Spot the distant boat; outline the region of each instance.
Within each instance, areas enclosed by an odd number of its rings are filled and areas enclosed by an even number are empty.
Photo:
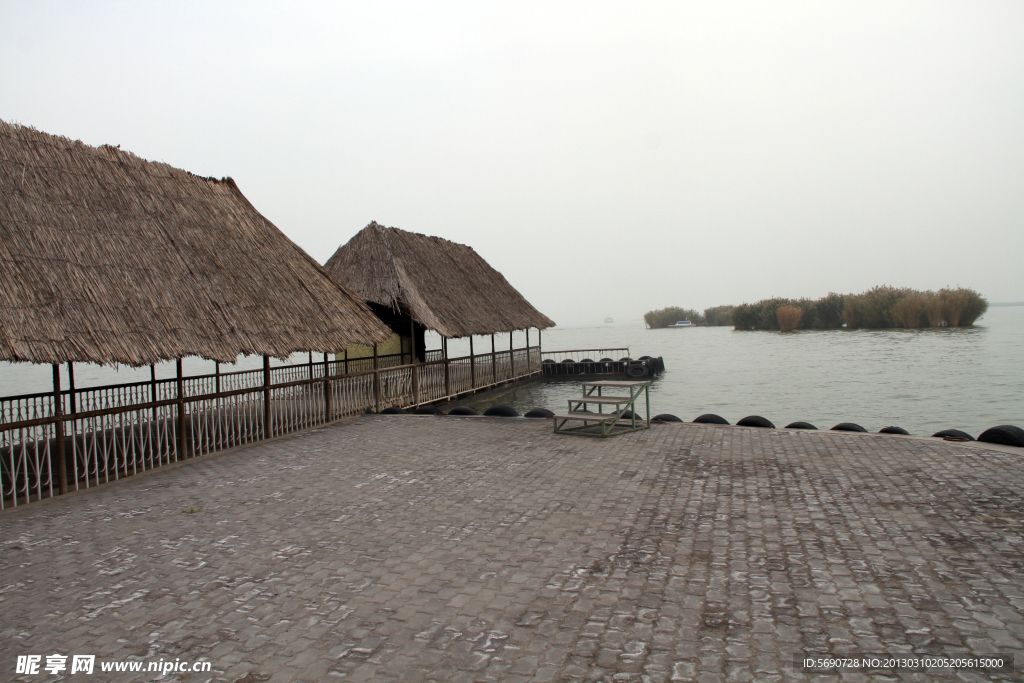
[[[667,327],[671,328],[681,328],[692,327],[693,323],[687,319],[683,321],[679,321]]]
[[[612,317],[611,316],[607,316],[604,320],[605,323],[612,323],[614,322]]]

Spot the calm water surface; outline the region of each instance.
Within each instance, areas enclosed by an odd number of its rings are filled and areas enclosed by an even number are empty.
[[[975,436],[997,423],[1024,426],[1024,307],[999,307],[991,309],[974,328],[956,329],[766,332],[736,332],[729,328],[706,328],[645,330],[641,321],[547,330],[543,335],[544,350],[629,347],[631,356],[663,356],[668,370],[651,387],[652,413],[672,413],[688,421],[705,412],[718,413],[733,423],[747,415],[764,415],[779,427],[800,419],[824,429],[844,420],[857,423],[872,431],[895,424],[915,434],[930,434],[942,428],[958,428]],[[496,403],[509,403],[522,412],[538,406],[562,412],[569,397],[580,395],[578,381],[536,383],[515,388],[491,400],[474,404],[478,409]],[[0,395],[41,392],[52,389],[51,366],[0,363]],[[149,380],[149,370],[76,365],[76,384],[80,387]],[[214,363],[197,359],[185,359],[185,374],[213,373]],[[241,358],[236,366],[222,366],[223,371],[261,368],[261,358]],[[468,341],[456,340],[449,345],[452,356],[468,353]],[[158,378],[175,376],[174,365],[169,363],[157,367]],[[476,340],[476,352],[490,351],[490,338]],[[428,336],[428,348],[440,347],[439,339]],[[498,339],[498,349],[508,348],[508,336]],[[521,332],[514,338],[517,348],[525,342]],[[292,362],[303,362],[307,356],[299,353]]]
[[[802,331],[787,333],[760,331],[737,332],[729,328],[705,328],[645,330],[641,323],[604,325],[585,328],[556,328],[543,333],[544,350],[628,346],[632,356],[663,356],[668,371],[651,386],[652,413],[672,413],[687,421],[706,412],[719,414],[733,423],[747,415],[763,415],[779,427],[800,419],[826,429],[840,422],[856,422],[870,431],[897,424],[914,434],[930,434],[945,428],[958,428],[975,436],[997,423],[1024,426],[1024,307],[999,307],[991,309],[974,328]],[[518,388],[485,404],[509,403],[522,412],[535,406],[564,411],[567,399],[579,395],[579,382],[546,382]]]

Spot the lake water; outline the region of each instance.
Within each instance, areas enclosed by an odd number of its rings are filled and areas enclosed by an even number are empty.
[[[997,423],[1024,426],[1024,307],[994,307],[972,328],[938,328],[918,330],[843,330],[790,332],[734,331],[730,328],[645,329],[642,321],[550,329],[543,334],[543,350],[628,347],[632,356],[663,356],[667,370],[651,387],[652,414],[672,413],[688,421],[703,413],[716,413],[734,423],[746,415],[763,415],[779,427],[799,419],[826,429],[840,422],[856,422],[872,432],[889,425],[899,425],[914,434],[930,434],[945,428],[958,428],[975,436]],[[510,403],[521,413],[538,406],[561,412],[580,391],[578,381],[537,382],[517,387],[499,396],[473,405],[480,408],[496,403]],[[42,392],[52,389],[51,366],[0,363],[0,395]],[[149,380],[149,369],[109,368],[80,364],[75,369],[77,387]],[[200,359],[185,359],[185,374],[213,373],[214,364]],[[251,356],[221,370],[259,368],[263,360]],[[449,346],[452,356],[468,353],[468,341],[455,339]],[[175,376],[174,363],[158,365],[158,378]],[[490,339],[477,338],[476,352],[490,351]],[[440,341],[428,335],[427,348],[438,348]],[[508,348],[508,336],[499,337],[498,349]],[[526,339],[517,332],[514,345],[521,347]],[[291,360],[301,363],[307,357],[301,353]]]
[[[663,356],[667,369],[651,388],[652,414],[670,413],[688,421],[703,413],[717,413],[733,423],[747,415],[763,415],[779,427],[800,419],[825,430],[840,422],[854,422],[872,431],[894,424],[916,434],[931,434],[946,427],[960,429],[974,436],[999,423],[1024,427],[1024,307],[994,307],[972,328],[801,331],[786,333],[763,331],[733,331],[730,327],[644,330],[642,322],[575,328],[555,328],[543,334],[544,350],[629,346],[631,356]],[[579,396],[579,382],[546,382],[520,387],[478,406],[507,402],[522,413],[536,406],[564,412],[568,398]]]

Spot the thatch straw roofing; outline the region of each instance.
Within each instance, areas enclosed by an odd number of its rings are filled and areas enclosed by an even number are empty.
[[[56,363],[68,361],[141,365],[191,355],[232,363],[240,353],[284,357],[299,351],[331,351],[353,342],[370,343],[386,339],[391,332],[352,294],[331,280],[317,263],[251,206],[231,179],[205,178],[107,146],[96,148],[0,120],[0,360]]]
[[[501,274],[486,263],[471,247],[439,238],[382,226],[373,221],[333,254],[324,266],[327,272],[340,283],[368,301],[411,313],[415,320],[446,337],[453,338],[525,329],[553,327],[555,323],[535,309]]]

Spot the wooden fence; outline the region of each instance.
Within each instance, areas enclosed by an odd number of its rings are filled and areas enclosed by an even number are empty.
[[[445,360],[438,351],[426,353],[426,362],[410,364],[384,356],[374,359],[326,360],[270,368],[267,358],[262,369],[183,377],[179,361],[177,378],[80,389],[58,389],[53,392],[0,398],[0,509],[92,486],[186,459],[287,434],[371,410],[377,412],[390,406],[411,407],[455,397],[541,372],[541,347],[534,346]]]

